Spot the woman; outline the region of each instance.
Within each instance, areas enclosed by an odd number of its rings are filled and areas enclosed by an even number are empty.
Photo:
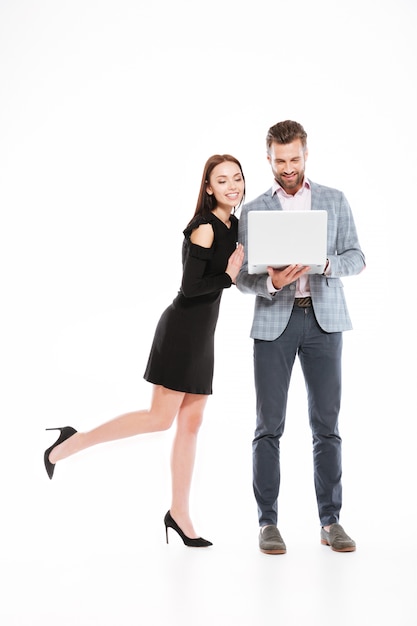
[[[243,201],[245,189],[244,177],[239,161],[230,155],[214,155],[206,161],[195,213],[185,230],[182,254],[183,272],[181,287],[175,299],[162,315],[157,326],[144,378],[154,384],[151,408],[124,414],[87,432],[78,432],[70,426],[50,430],[60,430],[60,435],[56,442],[44,452],[44,461],[48,475],[52,479],[56,463],[69,456],[93,445],[139,434],[167,430],[177,417],[177,428],[173,443],[171,459],[172,489],[172,503],[164,519],[167,543],[169,527],[175,530],[187,546],[206,547],[213,544],[197,535],[189,515],[189,496],[196,451],[197,436],[208,396],[212,393],[214,354],[214,337],[222,291],[234,283],[243,261],[244,252],[241,244],[236,247],[238,221],[233,212]]]

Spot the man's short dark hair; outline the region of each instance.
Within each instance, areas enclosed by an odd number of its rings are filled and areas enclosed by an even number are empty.
[[[301,124],[290,120],[286,120],[276,124],[269,129],[266,140],[268,151],[274,141],[279,144],[287,144],[292,143],[295,139],[300,139],[304,150],[307,144],[307,134]]]

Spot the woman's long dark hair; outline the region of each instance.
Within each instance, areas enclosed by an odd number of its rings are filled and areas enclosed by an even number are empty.
[[[207,161],[204,168],[202,179],[195,212],[190,222],[198,215],[205,217],[209,216],[216,206],[216,200],[214,195],[209,195],[206,191],[210,181],[210,177],[213,170],[216,166],[224,162],[231,162],[236,164],[239,168],[241,172],[243,180],[245,180],[240,162],[234,157],[225,153],[224,155],[212,155]]]

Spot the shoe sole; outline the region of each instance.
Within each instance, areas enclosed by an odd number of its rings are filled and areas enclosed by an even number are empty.
[[[331,547],[332,550],[338,552],[351,552],[356,551],[356,546],[352,547],[340,548],[338,549],[332,546],[331,545],[331,544],[324,540],[321,540],[321,544],[324,545]]]
[[[270,554],[274,555],[279,554],[286,554],[286,550],[281,549],[269,550],[260,548],[260,551],[265,554]]]

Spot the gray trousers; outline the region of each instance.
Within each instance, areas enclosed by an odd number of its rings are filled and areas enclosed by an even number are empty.
[[[309,420],[312,433],[314,468],[314,481],[320,522],[322,526],[338,522],[342,499],[341,474],[341,440],[338,429],[338,419],[341,396],[341,371],[342,333],[325,333],[318,325],[312,307],[303,309],[295,306],[285,332],[274,341],[254,340],[254,367],[257,404],[257,419],[255,435],[253,442],[253,488],[258,507],[259,525],[278,524],[278,498],[280,482],[280,439],[284,431],[288,392],[292,370],[297,354],[300,361],[307,389]],[[301,508],[291,516],[303,514]]]

